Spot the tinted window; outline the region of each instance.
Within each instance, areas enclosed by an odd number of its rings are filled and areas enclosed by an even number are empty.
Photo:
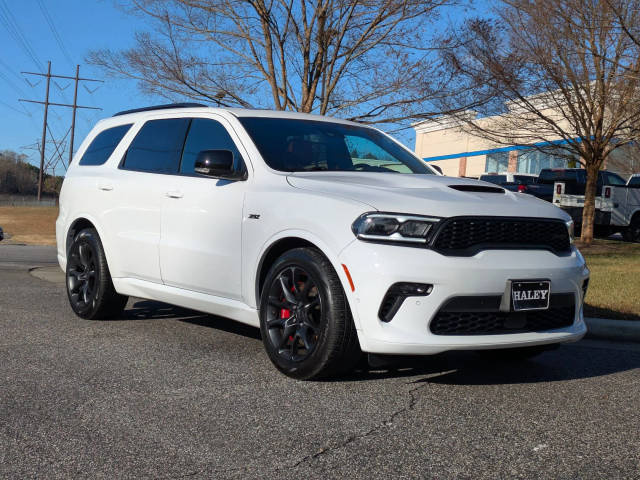
[[[503,183],[506,183],[506,175],[481,175],[480,180],[500,185]]]
[[[640,177],[632,177],[630,180],[628,185],[631,186],[636,187],[640,187]]]
[[[608,186],[609,185],[625,185],[626,183],[621,177],[614,173],[608,172],[605,173],[606,176]]]
[[[379,131],[366,127],[322,121],[258,117],[241,117],[240,120],[268,165],[275,170],[286,171],[357,171],[434,174],[425,164]]]
[[[241,156],[234,143],[227,131],[219,122],[213,120],[194,118],[191,123],[185,144],[180,167],[180,173],[194,173],[194,166],[197,154],[203,150],[228,150],[232,152],[234,156],[234,165],[237,170],[245,168]]]
[[[152,120],[145,123],[132,142],[127,151],[123,166],[126,169],[160,173],[178,173],[178,167],[186,133],[190,119],[172,119]]]
[[[528,185],[536,182],[537,178],[537,177],[532,176],[520,175],[515,175],[514,178],[515,183],[519,184]]]
[[[129,130],[132,124],[127,124],[107,129],[98,134],[90,144],[80,160],[78,165],[89,166],[103,165],[111,155],[124,136]]]
[[[584,183],[584,174],[582,170],[575,170],[556,169],[552,170],[542,170],[538,179],[538,183],[548,184],[552,184],[556,182],[575,182]]]

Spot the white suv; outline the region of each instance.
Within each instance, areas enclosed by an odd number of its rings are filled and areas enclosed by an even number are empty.
[[[377,354],[427,355],[455,349],[503,349],[510,354],[532,355],[553,344],[578,340],[586,333],[582,309],[589,273],[583,258],[573,244],[570,217],[552,204],[481,182],[438,175],[410,151],[380,131],[351,122],[304,114],[250,110],[218,109],[186,104],[125,112],[99,122],[84,141],[69,168],[60,197],[60,213],[56,226],[59,263],[66,273],[68,296],[73,310],[84,319],[117,318],[130,296],[157,300],[226,317],[261,328],[265,349],[276,367],[289,376],[305,379],[333,376],[351,370],[365,352]]]

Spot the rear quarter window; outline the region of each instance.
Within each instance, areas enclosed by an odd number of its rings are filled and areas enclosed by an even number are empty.
[[[121,125],[107,129],[101,132],[95,137],[86,150],[79,161],[79,165],[84,166],[96,166],[104,164],[111,155],[122,139],[131,128],[132,124]]]

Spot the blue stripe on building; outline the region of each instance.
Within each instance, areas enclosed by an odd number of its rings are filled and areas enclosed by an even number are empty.
[[[434,161],[466,157],[470,157],[512,151],[527,150],[533,148],[554,145],[561,145],[569,142],[566,140],[563,139],[549,142],[541,142],[526,146],[521,145],[517,146],[512,146],[483,150],[453,154],[428,157],[423,158],[423,161],[429,162]],[[580,142],[582,140],[577,137],[576,141]]]

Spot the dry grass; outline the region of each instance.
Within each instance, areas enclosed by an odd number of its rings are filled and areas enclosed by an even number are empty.
[[[590,285],[586,300],[585,313],[588,316],[629,320],[640,320],[640,245],[613,240],[595,240],[593,245],[587,248],[579,246],[591,271]]]
[[[12,237],[1,243],[22,243],[32,245],[55,245],[55,223],[58,213],[58,207],[16,207],[0,206],[0,225],[3,229],[6,236],[8,234]]]

